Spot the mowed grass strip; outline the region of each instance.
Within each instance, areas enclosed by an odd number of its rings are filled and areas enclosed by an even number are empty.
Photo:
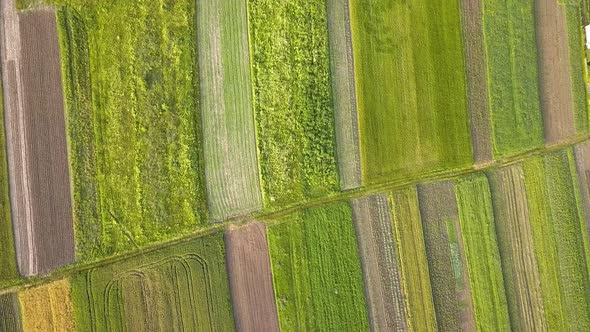
[[[0,284],[5,281],[17,278],[19,275],[17,269],[16,262],[15,245],[13,235],[13,231],[9,193],[8,172],[6,151],[7,153],[5,134],[3,124],[0,128]],[[0,80],[0,123],[4,124],[3,101],[3,88],[1,78]]]
[[[484,5],[484,33],[485,41],[492,127],[495,157],[501,157],[537,147],[543,145],[543,123],[541,115],[538,87],[537,54],[535,39],[534,4],[535,0],[485,0]]]
[[[248,4],[252,55],[256,121],[260,168],[262,179],[263,196],[266,207],[275,208],[334,192],[338,187],[334,125],[334,112],[332,106],[326,6],[325,0],[249,0]]]
[[[511,326],[511,330],[546,330],[547,324],[544,313],[539,273],[532,232],[523,171],[520,163],[502,168],[491,170],[488,174],[492,194],[496,231],[501,261]]]
[[[339,172],[340,178],[340,185],[342,190],[357,188],[362,184],[362,180],[359,139],[358,117],[354,73],[354,64],[350,20],[349,1],[333,0],[327,0],[327,8],[330,54],[330,62],[335,120],[335,130]]]
[[[571,2],[565,1],[562,5],[564,8],[567,22],[567,26],[569,53],[569,57],[571,84],[574,106],[574,113],[576,132],[579,134],[586,133],[590,130],[589,125],[589,112],[585,79],[586,67],[585,58],[586,58],[583,26],[582,19],[582,1],[577,1]]]
[[[225,0],[219,1],[197,0],[196,18],[199,71],[200,103],[202,114],[204,165],[210,218],[214,221],[220,221],[233,216],[262,209],[262,200],[260,190],[253,108],[252,82],[250,68],[247,4],[245,0]]]
[[[491,194],[487,178],[482,174],[477,174],[458,179],[455,185],[462,239],[464,244],[467,267],[472,294],[476,327],[478,331],[505,331],[510,330],[510,323],[504,284],[500,255],[497,242]]]
[[[473,162],[468,122],[466,80],[459,0],[421,0],[412,2],[381,0],[351,0],[350,7],[359,118],[363,183],[371,184],[414,176],[427,172],[468,167]]]
[[[75,160],[72,168],[77,169],[79,182],[74,184],[78,202],[76,209],[83,209],[83,213],[75,212],[78,218],[89,216],[89,224],[78,222],[76,231],[79,255],[89,261],[190,232],[204,224],[207,218],[207,211],[202,161],[201,125],[198,101],[195,1],[189,0],[162,3],[156,2],[105,1],[89,3],[79,0],[55,0],[54,4],[69,4],[79,15],[74,24],[79,31],[73,33],[77,55],[70,52],[64,53],[64,68],[73,67],[70,79],[74,80],[71,98],[67,99],[69,134],[76,134],[69,140],[77,142],[69,148]],[[95,195],[99,195],[99,211],[79,203],[87,199],[91,202],[96,201]],[[88,61],[84,49],[84,29],[87,35]],[[63,34],[68,27],[61,27],[62,39],[68,39]]]
[[[71,295],[71,287],[68,279],[64,279],[19,292],[18,296],[21,308],[23,331],[64,331],[62,332],[74,331],[75,325],[73,311],[73,305]]]
[[[435,331],[437,327],[436,318],[429,275],[429,269],[427,260],[417,193],[415,186],[401,189],[391,194],[390,199],[393,219],[395,242],[397,247],[399,268],[402,282],[409,331]]]
[[[315,331],[360,331],[369,329],[368,317],[363,288],[363,280],[352,217],[352,209],[347,202],[336,202],[317,208],[309,209],[287,217],[281,223],[269,226],[268,237],[273,273],[276,300],[278,308],[281,330],[290,331],[304,330]]]
[[[89,270],[80,272],[72,277],[72,292],[76,321],[76,329],[82,331],[147,331],[151,330],[166,331],[170,330],[201,331],[234,331],[234,326],[227,273],[225,267],[225,255],[223,233],[219,232],[211,235],[120,260]]]
[[[545,309],[549,329],[590,330],[590,319],[587,314],[590,310],[590,281],[588,277],[587,252],[587,236],[582,211],[578,206],[576,174],[571,163],[573,156],[569,150],[563,150],[541,157],[533,158],[524,163],[528,198],[531,209],[531,220],[539,264]]]
[[[438,327],[441,331],[464,330],[475,330],[475,325],[472,299],[468,276],[464,248],[461,236],[458,211],[454,189],[454,184],[451,180],[433,183],[421,184],[417,187],[418,191],[419,204],[427,259],[429,268],[432,291]]]

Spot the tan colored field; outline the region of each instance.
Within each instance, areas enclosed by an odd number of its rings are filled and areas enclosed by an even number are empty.
[[[227,268],[229,276],[230,288],[234,313],[235,326],[238,331],[279,331],[279,323],[273,288],[272,277],[266,232],[266,224],[257,222],[253,222],[245,226],[239,227],[232,227],[226,231],[225,236]]]
[[[72,305],[70,284],[68,280],[64,279],[38,287],[25,290],[19,293],[24,331],[31,332],[49,332],[47,331],[61,332],[74,331],[73,309]]]

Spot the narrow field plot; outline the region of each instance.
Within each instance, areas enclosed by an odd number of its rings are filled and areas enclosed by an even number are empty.
[[[234,329],[225,261],[223,234],[219,233],[147,253],[82,272],[73,277],[72,285],[77,331],[147,331],[151,330],[166,331],[170,330],[201,331],[229,331]]]
[[[9,293],[0,295],[0,331],[13,332],[22,331],[22,324],[20,306],[18,301],[18,297],[16,293]]]
[[[18,265],[20,273],[25,276],[43,274],[53,269],[73,262],[75,256],[69,169],[60,59],[60,54],[56,16],[52,9],[40,9],[19,13],[19,29],[21,41],[20,81],[16,80],[11,84],[21,83],[22,108],[19,122],[24,126],[19,128],[18,134],[23,139],[21,147],[14,144],[12,148],[20,149],[18,157],[23,157],[23,164],[10,170],[14,185],[19,177],[23,179],[24,187],[14,186],[11,194],[18,199],[13,199],[13,208],[26,212],[15,217],[13,221]],[[14,114],[8,122],[8,126],[15,126]],[[24,197],[24,202],[19,199]]]
[[[446,181],[427,184],[418,185],[418,197],[426,251],[431,281],[433,298],[437,320],[439,330],[446,331],[462,330],[467,331],[475,329],[475,320],[471,292],[466,263],[465,252],[461,235],[457,205],[453,181]]]
[[[573,2],[564,2],[563,6],[564,8],[567,21],[567,26],[569,53],[569,68],[571,79],[571,88],[573,96],[575,124],[577,134],[587,133],[590,129],[588,99],[585,80],[586,66],[585,60],[586,56],[585,51],[585,44],[582,18],[583,2]],[[589,1],[584,1],[588,7]]]
[[[590,142],[585,142],[574,146],[574,152],[577,177],[578,184],[577,187],[579,191],[580,203],[584,216],[585,232],[587,238],[590,238]]]
[[[359,139],[358,117],[354,73],[354,65],[350,19],[349,1],[333,0],[327,0],[327,7],[331,73],[336,132],[338,164],[341,188],[345,190],[359,187],[362,181]]]
[[[74,331],[74,319],[70,283],[66,278],[65,280],[56,281],[45,285],[20,291],[18,296],[21,308],[23,330],[28,332],[63,331],[63,332]]]
[[[405,1],[373,0],[352,0],[350,8],[358,105],[363,181],[370,184],[410,177],[429,172],[468,167],[472,162],[472,153],[468,123],[467,99],[463,44],[459,0],[433,0]]]
[[[390,197],[394,228],[395,240],[397,247],[399,267],[402,282],[409,331],[435,331],[437,327],[436,318],[429,275],[429,270],[425,247],[420,211],[418,205],[418,196],[415,187],[411,187],[394,192]]]
[[[74,204],[76,219],[77,253],[84,261],[95,259],[180,235],[196,229],[206,222],[207,210],[203,175],[200,112],[198,106],[198,100],[195,1],[185,0],[162,4],[156,1],[136,2],[107,0],[90,4],[80,0],[55,0],[60,4],[69,4],[62,12],[60,35],[64,49],[63,66],[67,96],[68,130],[72,144],[70,148],[74,181]]]
[[[374,331],[404,331],[408,330],[405,304],[403,295],[401,277],[399,271],[396,246],[391,215],[387,197],[383,195],[374,195],[353,200],[351,202],[363,274],[371,328]]]
[[[220,1],[198,0],[196,9],[198,58],[199,67],[200,103],[202,114],[204,163],[208,199],[209,215],[213,221],[220,221],[229,217],[262,209],[262,200],[260,190],[253,108],[253,101],[249,46],[247,4],[245,0],[224,0]]]
[[[259,157],[264,202],[267,207],[275,208],[333,192],[338,189],[334,124],[330,78],[330,61],[328,53],[328,39],[326,5],[325,0],[249,0],[248,4],[252,55],[256,121]]]
[[[587,235],[582,210],[578,208],[578,196],[576,174],[573,164],[573,156],[567,149],[547,155],[543,158],[533,158],[523,164],[526,178],[527,196],[531,213],[531,222],[539,267],[547,324],[551,330],[590,330],[590,319],[587,314],[590,310],[590,281],[588,276]]]
[[[0,126],[0,284],[4,281],[17,278],[18,274],[16,263],[16,258],[13,234],[13,228],[11,214],[11,209],[9,195],[9,187],[7,163],[5,134],[3,126]],[[0,123],[4,124],[3,101],[3,86],[0,78]]]
[[[234,319],[237,331],[279,331],[279,323],[273,288],[269,251],[265,223],[252,222],[244,226],[238,227],[231,227],[227,229],[224,236],[227,256],[226,261],[229,277],[230,289],[234,313]]]
[[[537,53],[535,35],[534,4],[536,0],[485,0],[484,5],[484,13],[483,17],[488,79],[494,148],[494,156],[499,157],[538,147],[543,145],[543,124],[541,113],[538,88]]]
[[[510,321],[505,293],[501,262],[496,236],[491,194],[487,178],[482,173],[457,180],[455,187],[462,237],[464,245],[467,268],[472,295],[476,328],[480,331],[506,331],[510,329]]]
[[[314,331],[360,331],[369,329],[368,317],[363,290],[363,279],[352,218],[352,209],[347,202],[337,202],[318,208],[309,209],[285,218],[283,222],[268,227],[268,237],[272,266],[276,299],[281,329],[285,331],[307,330]]]
[[[512,330],[546,330],[547,324],[544,312],[538,266],[536,257],[528,205],[523,171],[520,163],[504,168],[493,170],[488,174],[492,193],[496,231],[502,264],[505,288]]]

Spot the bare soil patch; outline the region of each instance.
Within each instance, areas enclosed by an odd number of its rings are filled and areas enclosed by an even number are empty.
[[[568,45],[567,21],[565,11],[562,5],[558,4],[558,0],[536,0],[535,4],[536,32],[538,55],[538,61],[541,107],[542,108],[545,132],[545,139],[547,144],[555,144],[567,137],[575,135],[575,124],[573,108],[573,99],[571,89],[571,84]]]
[[[227,268],[229,276],[230,289],[233,306],[236,331],[279,331],[279,323],[273,288],[272,277],[266,232],[266,224],[254,222],[245,226],[229,228],[225,234]]]

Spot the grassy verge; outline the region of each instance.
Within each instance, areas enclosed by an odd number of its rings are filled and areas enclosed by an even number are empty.
[[[406,304],[409,329],[413,331],[434,331],[437,327],[436,319],[429,276],[429,271],[425,248],[416,188],[412,187],[394,192],[391,197],[395,239],[397,246],[399,264]]]
[[[456,193],[459,211],[461,230],[465,251],[467,266],[472,293],[477,331],[504,331],[510,329],[510,324],[504,286],[500,256],[496,236],[490,189],[486,178],[482,173],[457,180]]]
[[[537,55],[535,38],[534,11],[534,0],[489,0],[484,2],[484,33],[486,50],[494,151],[496,157],[505,156],[540,146],[544,143],[543,128],[538,90]]]
[[[272,264],[275,293],[281,327],[284,331],[299,330],[338,331],[347,330],[361,331],[369,328],[367,311],[365,303],[362,273],[357,249],[351,207],[346,202],[336,202],[320,208],[309,209],[286,218],[284,223],[268,226],[268,238]]]
[[[260,167],[265,205],[274,208],[333,192],[338,189],[338,178],[335,157],[334,118],[331,96],[330,69],[328,46],[326,4],[324,0],[249,0],[248,4],[254,81],[255,108]]]
[[[353,0],[350,7],[358,105],[363,182],[369,184],[407,177],[426,172],[466,167],[472,163],[472,154],[468,124],[466,81],[459,1],[425,0],[409,2],[393,2],[386,0]]]

